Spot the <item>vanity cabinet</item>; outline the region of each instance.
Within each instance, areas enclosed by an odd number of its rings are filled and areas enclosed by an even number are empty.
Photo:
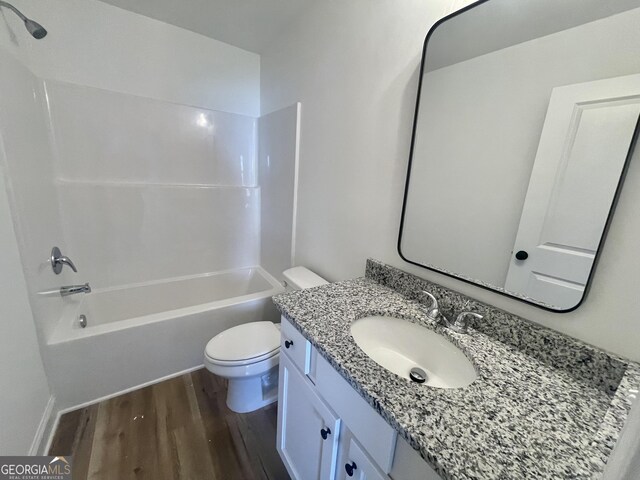
[[[289,473],[294,480],[389,480],[440,480],[440,478],[408,444],[404,439],[398,437],[397,433],[313,347],[288,320],[282,318],[282,335],[280,360],[277,438],[277,449]]]

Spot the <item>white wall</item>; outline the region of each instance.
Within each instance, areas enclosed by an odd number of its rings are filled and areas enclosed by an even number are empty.
[[[19,19],[10,13],[5,12],[6,24],[0,16],[0,46],[5,45],[24,54],[33,72],[42,78],[51,79],[212,109],[254,116],[259,114],[259,89],[260,59],[258,55],[177,27],[172,26],[95,0],[15,0],[14,4],[26,14],[41,23],[49,32],[43,40],[35,40],[28,35]],[[10,40],[13,33],[17,46]]]
[[[5,179],[7,174],[5,152],[2,137],[0,136],[0,249],[0,273],[0,366],[0,383],[2,387],[0,398],[0,455],[24,455],[35,452],[42,430],[41,422],[47,411],[50,393],[39,350],[32,314],[27,295],[27,290],[7,197]],[[4,62],[2,72],[7,68]]]
[[[561,32],[504,49],[428,73],[424,77],[419,121],[403,237],[403,254],[411,260],[432,265],[498,286],[504,287],[531,173],[553,87],[640,73],[640,56],[636,53],[640,40],[640,8]],[[428,205],[439,205],[425,214]],[[447,42],[444,36],[433,41]]]
[[[640,158],[634,158],[591,290],[585,302],[577,311],[567,314],[554,314],[405,263],[398,256],[396,246],[417,85],[417,77],[423,40],[430,26],[448,10],[452,2],[342,0],[333,2],[318,2],[271,46],[262,57],[262,108],[265,113],[301,100],[303,106],[300,153],[300,168],[296,263],[308,266],[330,281],[363,275],[365,258],[371,256],[506,310],[635,360],[640,360],[637,340],[640,336],[640,323],[637,319],[640,302],[636,287],[640,263],[637,253],[637,239],[640,235],[640,219],[636,207],[640,202]]]
[[[298,169],[299,103],[261,117],[258,122],[259,128],[258,167],[261,192],[260,262],[262,267],[279,280],[283,280],[282,272],[292,266],[292,252],[294,245],[294,200]]]
[[[362,275],[367,256],[399,262],[395,249],[410,138],[422,43],[430,26],[448,10],[451,1],[338,0],[331,2],[316,2],[270,46],[262,56],[261,99],[263,114],[286,106],[297,100],[301,101],[301,124],[296,263],[309,266],[321,276],[334,280]]]

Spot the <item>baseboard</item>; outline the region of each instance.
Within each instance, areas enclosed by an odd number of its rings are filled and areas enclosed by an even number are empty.
[[[37,455],[41,454],[42,441],[45,437],[45,432],[52,426],[51,424],[52,412],[54,411],[55,401],[55,396],[51,395],[49,398],[44,410],[33,440],[29,450],[28,455]]]
[[[50,427],[48,428],[47,439],[46,443],[44,444],[44,448],[41,450],[40,455],[48,455],[51,448],[55,433],[58,427],[62,413],[58,411],[53,418],[53,420]],[[63,453],[62,451],[57,453]]]

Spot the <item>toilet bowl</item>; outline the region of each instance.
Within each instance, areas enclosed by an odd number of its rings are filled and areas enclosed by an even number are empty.
[[[280,346],[280,334],[279,325],[269,321],[260,321],[239,325],[226,330],[212,338],[206,345],[204,355],[204,366],[213,374],[228,379],[227,405],[233,412],[246,413],[259,409],[277,400],[277,387]],[[294,267],[283,272],[285,284],[289,290],[304,289],[322,285],[328,282],[304,267]]]

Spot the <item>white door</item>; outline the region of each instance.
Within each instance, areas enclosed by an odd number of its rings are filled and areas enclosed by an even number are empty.
[[[337,457],[340,421],[336,416],[313,391],[312,387],[285,354],[281,354],[280,359],[277,449],[293,480],[334,480]]]
[[[577,305],[582,297],[640,115],[640,74],[554,88],[552,93],[523,209],[504,289],[562,309],[568,309]]]

